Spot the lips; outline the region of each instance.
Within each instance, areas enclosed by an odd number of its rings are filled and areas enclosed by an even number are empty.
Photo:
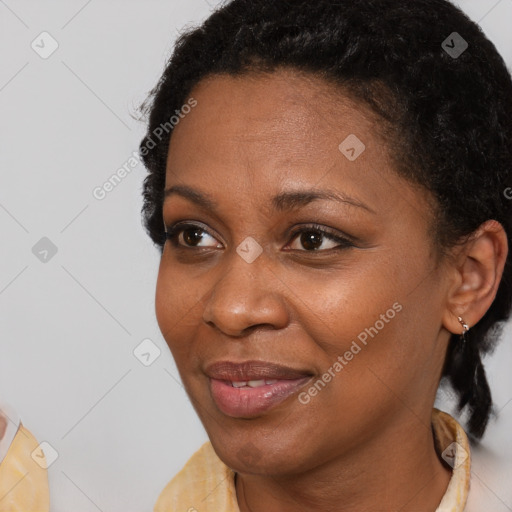
[[[236,381],[245,381],[267,379],[276,379],[283,380],[296,379],[313,375],[310,371],[306,370],[296,369],[289,367],[268,362],[258,361],[247,361],[238,363],[227,361],[219,361],[206,367],[205,373],[211,378],[219,380]]]
[[[239,363],[227,361],[220,361],[207,366],[205,372],[209,379],[211,395],[218,408],[226,415],[237,418],[246,418],[258,416],[279,404],[294,394],[310,380],[313,374],[309,371],[262,361],[247,361]]]

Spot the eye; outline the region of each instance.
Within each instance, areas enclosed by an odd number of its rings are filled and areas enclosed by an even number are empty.
[[[206,247],[211,247],[213,246],[207,244],[208,238],[215,241],[217,240],[213,236],[209,235],[207,231],[199,225],[190,223],[178,223],[166,230],[166,238],[176,247],[183,248]],[[204,243],[206,241],[206,245],[200,245]],[[218,247],[218,243],[213,247]]]
[[[341,250],[355,246],[349,239],[334,233],[327,229],[315,224],[310,226],[303,227],[291,233],[292,240],[297,239],[305,250],[297,249],[302,252],[322,252],[332,250]],[[223,248],[209,232],[198,224],[186,223],[178,223],[166,229],[166,238],[177,248],[193,249],[194,248],[208,247]],[[325,247],[325,241],[330,241],[331,246]],[[208,245],[208,238],[214,241],[213,244]]]
[[[349,239],[336,234],[333,232],[318,225],[310,225],[312,226],[307,226],[293,232],[292,235],[306,250],[301,252],[322,252],[332,250],[340,250],[355,246]],[[327,240],[331,242],[331,246],[325,247],[324,243]],[[301,238],[297,238],[299,234]]]

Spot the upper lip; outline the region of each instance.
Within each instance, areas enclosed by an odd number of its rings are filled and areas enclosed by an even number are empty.
[[[245,381],[267,379],[295,379],[307,377],[313,375],[310,371],[302,369],[298,369],[274,363],[254,360],[254,361],[233,362],[231,361],[220,361],[210,364],[206,367],[205,372],[209,377],[217,380],[236,381]]]

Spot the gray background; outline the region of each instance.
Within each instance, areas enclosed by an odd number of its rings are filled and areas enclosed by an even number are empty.
[[[0,231],[2,235],[0,269],[0,398],[14,406],[25,424],[40,441],[48,441],[59,454],[49,471],[53,512],[120,511],[126,512],[151,510],[163,487],[207,437],[181,386],[174,363],[161,336],[154,315],[154,292],[159,255],[144,232],[140,221],[141,187],[145,171],[140,163],[101,201],[92,194],[136,152],[145,127],[131,116],[161,74],[167,56],[180,29],[203,20],[217,2],[202,0],[100,1],[0,0],[0,144]],[[512,333],[509,325],[502,344],[486,362],[500,420],[489,428],[486,445],[512,460],[510,437],[506,435],[512,425]],[[459,4],[483,29],[512,67],[512,0],[460,0]],[[152,364],[146,367],[133,354],[134,349],[147,338],[162,352]],[[57,254],[48,253],[44,262],[31,249],[45,236],[57,247]],[[486,483],[512,511],[511,489],[492,480]],[[32,41],[47,52],[51,47],[51,39],[40,40],[46,30],[60,46],[45,60],[31,46]]]

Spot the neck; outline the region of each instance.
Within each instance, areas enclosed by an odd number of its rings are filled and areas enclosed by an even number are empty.
[[[338,456],[306,472],[290,475],[263,475],[237,474],[236,489],[240,512],[295,512],[303,510],[328,510],[332,512],[360,512],[364,510],[382,510],[406,512],[435,512],[446,490],[452,473],[440,460],[435,450],[433,435],[429,423],[420,423],[413,415],[408,415],[409,421],[404,420],[380,432],[379,436],[351,453]]]

